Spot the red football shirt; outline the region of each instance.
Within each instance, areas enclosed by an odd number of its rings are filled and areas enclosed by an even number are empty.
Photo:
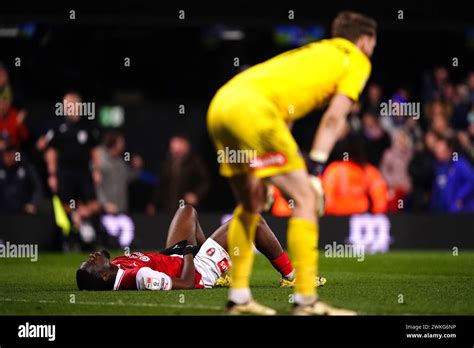
[[[153,253],[134,252],[127,256],[120,256],[113,259],[111,263],[116,265],[124,271],[117,283],[116,290],[137,290],[136,281],[136,275],[139,270],[144,267],[148,267],[155,271],[157,271],[165,274],[172,278],[179,278],[182,272],[184,261],[181,255],[171,255],[171,256]],[[201,274],[196,271],[195,274],[195,288],[204,288]]]

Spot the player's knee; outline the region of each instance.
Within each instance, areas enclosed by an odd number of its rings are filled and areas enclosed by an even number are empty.
[[[243,202],[243,209],[248,212],[253,213],[260,213],[262,205],[261,201],[256,197],[252,197],[252,198],[247,201],[248,202]]]
[[[185,204],[185,205],[177,211],[179,212],[177,213],[186,215],[188,217],[197,217],[197,212],[195,208],[191,205],[189,204]]]
[[[244,209],[245,210],[252,213],[260,213],[263,207],[263,192],[261,188],[257,186],[250,188],[250,194],[241,202]]]
[[[313,190],[302,190],[302,191],[295,193],[293,199],[295,208],[301,211],[315,212],[317,203],[316,195]]]

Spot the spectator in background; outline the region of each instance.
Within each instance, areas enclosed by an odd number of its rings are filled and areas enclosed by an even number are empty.
[[[367,158],[368,162],[377,167],[378,167],[382,156],[385,150],[390,147],[391,140],[387,132],[381,127],[378,116],[368,112],[365,112],[362,117],[362,135],[366,142],[366,146]]]
[[[399,204],[399,200],[405,200],[406,196],[411,190],[411,183],[408,168],[410,162],[413,154],[413,146],[410,138],[406,132],[399,128],[392,133],[392,144],[390,148],[385,151],[381,161],[380,168],[381,172],[387,183],[389,192],[388,212],[396,212],[400,210]]]
[[[131,166],[127,163],[127,158],[124,153],[125,149],[125,139],[121,133],[115,131],[111,131],[105,134],[104,139],[99,151],[99,158],[97,163],[99,172],[97,192],[98,198],[105,215],[102,216],[101,221],[105,228],[108,234],[117,239],[121,248],[129,247],[133,240],[134,236],[134,223],[127,214],[128,210],[128,184],[139,175],[139,171],[143,166],[143,162],[140,156],[134,155],[129,159]]]
[[[432,119],[431,126],[431,130],[437,133],[439,133],[443,134],[449,131],[450,131],[449,124],[445,115],[441,114],[434,114]]]
[[[57,116],[66,118],[58,127],[49,130],[39,143],[43,143],[47,148],[45,152],[45,160],[47,164],[48,176],[48,184],[53,194],[57,194],[61,200],[67,213],[68,213],[75,228],[83,232],[89,236],[99,229],[99,222],[98,215],[100,208],[96,198],[95,187],[93,175],[97,183],[100,174],[96,165],[98,158],[98,132],[85,117],[81,119],[81,115],[77,114],[78,108],[70,108],[69,105],[77,105],[82,102],[80,94],[76,92],[68,92],[63,96],[64,114]],[[90,172],[92,166],[94,173]]]
[[[471,109],[468,113],[466,118],[467,120],[467,125],[466,130],[461,130],[457,133],[457,137],[461,147],[463,151],[466,155],[470,161],[470,162],[474,164],[474,102]]]
[[[3,63],[0,62],[0,100],[6,101],[7,103],[11,104],[13,101],[13,92],[10,83],[9,76],[8,72],[3,64]]]
[[[405,127],[406,120],[408,119],[407,115],[394,115],[387,117],[380,117],[380,124],[383,129],[390,134],[396,129],[399,128]],[[400,88],[389,98],[390,102],[397,106],[402,103],[406,103],[410,101],[409,93],[406,89]]]
[[[463,84],[459,84],[454,91],[453,104],[453,115],[450,121],[452,127],[457,130],[462,130],[466,129],[468,125],[467,116],[468,115],[471,103],[469,99],[469,90],[467,85]]]
[[[438,101],[436,101],[431,103],[427,109],[427,114],[426,114],[429,127],[436,132],[441,133],[448,131],[449,127],[449,106],[445,103]]]
[[[167,158],[161,167],[159,178],[158,189],[155,196],[155,202],[158,207],[164,210],[172,215],[182,200],[187,204],[198,206],[200,202],[209,189],[209,175],[207,170],[200,158],[192,152],[191,144],[187,136],[183,134],[178,134],[171,137],[169,144],[169,150]],[[154,214],[154,207],[150,207],[149,212]]]
[[[0,213],[21,213],[36,214],[43,195],[40,180],[34,168],[30,165],[26,159],[22,157],[17,148],[13,146],[9,145],[1,152],[0,165]]]
[[[28,139],[28,130],[24,123],[24,121],[27,113],[23,110],[19,112],[16,108],[12,106],[8,100],[0,98],[0,133],[4,139],[7,139],[8,143],[16,147],[20,148]]]
[[[405,122],[403,129],[408,135],[414,147],[419,148],[423,146],[424,137],[423,139],[424,135],[422,128],[421,128],[419,123],[419,119],[415,119],[414,117],[408,117]]]
[[[349,155],[349,160],[345,161],[334,161],[325,170],[322,177],[322,183],[324,188],[326,200],[326,214],[339,215],[359,214],[369,212],[377,214],[387,212],[388,197],[387,186],[381,174],[376,167],[367,163],[363,140],[359,136],[351,135],[346,140],[346,151]]]
[[[28,140],[28,131],[24,123],[26,115],[26,110],[18,108],[14,106],[14,99],[13,90],[10,83],[10,78],[7,70],[4,65],[0,61],[0,136],[10,144],[16,147],[22,146]],[[3,148],[6,146],[3,143]],[[0,149],[2,146],[0,143]]]
[[[468,90],[468,97],[469,103],[474,103],[474,71],[470,71],[468,74],[468,76],[466,82]]]
[[[143,162],[140,156],[133,154],[129,160],[132,167],[128,164],[124,153],[125,149],[125,139],[121,133],[114,131],[110,131],[104,135],[103,142],[99,148],[99,157],[97,162],[98,168],[98,182],[97,193],[100,204],[105,213],[110,214],[128,213],[128,191],[127,189],[129,182],[138,177],[140,171],[143,166]]]
[[[443,95],[443,90],[445,86],[449,81],[449,74],[448,70],[444,67],[436,67],[433,71],[432,75],[425,77],[424,82],[423,91],[422,95],[423,95],[422,99],[423,103],[427,103],[431,102],[435,100],[439,100]]]
[[[435,136],[433,131],[429,131],[425,134],[423,146],[416,150],[410,163],[408,169],[411,179],[412,194],[410,199],[411,203],[411,207],[413,211],[427,211],[430,205],[432,185],[434,178],[434,174],[435,160],[432,154],[432,150],[434,146]]]
[[[6,134],[0,133],[0,153],[4,151],[7,147],[8,145],[8,136]]]
[[[455,213],[462,212],[474,212],[474,169],[461,153],[456,151],[456,142],[453,136],[439,134],[435,134],[435,139],[433,147],[433,152],[436,159],[435,172],[435,179],[433,183],[433,192],[431,200],[431,206],[434,211]]]
[[[367,88],[367,94],[366,98],[362,104],[362,111],[371,113],[379,116],[383,93],[382,89],[379,84],[374,83],[370,83]]]

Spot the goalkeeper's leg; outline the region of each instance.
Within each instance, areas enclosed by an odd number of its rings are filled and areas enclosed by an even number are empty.
[[[289,221],[288,228],[288,246],[296,272],[295,287],[295,306],[293,312],[296,315],[352,315],[356,313],[349,310],[334,308],[317,299],[314,277],[317,275],[318,267],[318,240],[319,234],[318,229],[317,212],[319,209],[317,202],[317,193],[312,189],[309,176],[305,170],[299,170],[276,176],[270,179],[272,183],[279,187],[285,196],[294,200],[294,207],[292,216]]]
[[[292,214],[288,224],[288,248],[296,271],[295,294],[295,303],[298,305],[308,305],[312,303],[316,300],[316,292],[314,279],[317,274],[318,253],[317,249],[318,237],[317,212],[316,194],[311,188],[308,173],[304,170],[298,170],[272,177],[269,180],[282,191],[285,196],[294,201],[294,206]]]
[[[228,237],[228,249],[232,263],[232,267],[230,271],[232,280],[229,295],[228,309],[231,314],[251,313],[255,314],[272,315],[276,311],[260,305],[252,299],[249,282],[254,258],[253,245],[263,203],[264,199],[264,187],[261,181],[249,174],[235,176],[230,178],[230,182],[234,195],[238,202],[238,206],[234,211],[233,218],[229,224]]]

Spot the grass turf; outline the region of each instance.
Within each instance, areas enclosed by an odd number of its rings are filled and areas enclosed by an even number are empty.
[[[319,290],[320,296],[332,304],[356,310],[361,314],[382,315],[390,314],[443,315],[474,315],[474,252],[460,252],[457,257],[448,252],[418,252],[410,251],[366,256],[363,262],[346,258],[325,258],[321,252],[320,273],[328,279],[326,286]],[[38,261],[33,263],[26,259],[0,259],[0,315],[222,315],[226,299],[226,289],[195,290],[162,292],[135,291],[109,292],[79,292],[75,284],[75,269],[85,258],[85,254],[68,254],[40,253]],[[290,314],[291,289],[278,289],[278,275],[263,256],[257,254],[252,281],[254,297],[261,302],[278,310],[279,314]]]

